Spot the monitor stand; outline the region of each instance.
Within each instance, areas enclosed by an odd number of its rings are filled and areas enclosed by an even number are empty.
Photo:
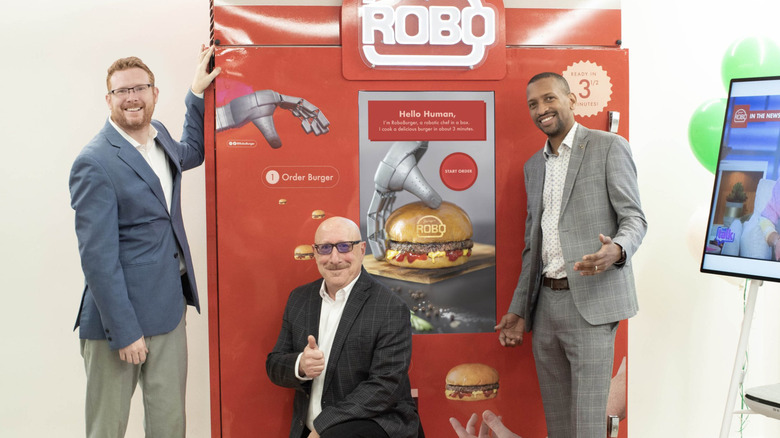
[[[758,288],[762,283],[762,280],[750,279],[748,297],[745,306],[741,331],[730,384],[719,437],[722,438],[728,438],[732,420],[734,414],[734,410],[738,389],[744,378],[743,369],[745,361],[745,353],[747,349],[750,329],[753,318],[757,296]]]

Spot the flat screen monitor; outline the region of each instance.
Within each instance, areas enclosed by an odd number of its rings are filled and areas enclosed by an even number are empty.
[[[770,77],[735,79],[731,81],[707,226],[706,239],[701,267],[701,272],[780,282],[780,262],[776,261],[774,250],[767,241],[773,231],[780,231],[780,185],[776,184],[780,170],[780,77]]]

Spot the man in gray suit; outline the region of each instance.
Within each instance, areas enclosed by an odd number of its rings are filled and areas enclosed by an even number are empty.
[[[186,304],[200,308],[189,249],[182,219],[180,197],[182,171],[198,166],[204,161],[204,103],[202,95],[219,71],[207,72],[207,66],[214,49],[202,47],[194,80],[185,100],[187,109],[182,140],[174,140],[163,125],[151,117],[159,94],[152,72],[140,59],[133,57],[119,59],[108,69],[106,101],[110,115],[103,128],[83,149],[72,166],[69,185],[85,285],[76,322],[87,376],[86,417],[86,436],[103,438],[124,437],[127,425],[132,395],[138,382],[143,390],[146,437],[185,437],[185,397],[187,362],[185,320]]]
[[[511,347],[522,344],[524,330],[533,332],[533,350],[548,430],[549,438],[604,438],[606,429],[606,408],[614,355],[614,341],[618,322],[636,314],[638,307],[630,260],[644,237],[647,225],[640,203],[636,172],[628,144],[622,137],[607,132],[590,130],[575,122],[573,112],[576,100],[565,79],[556,73],[541,73],[530,80],[527,87],[527,102],[532,120],[548,137],[545,147],[533,155],[524,166],[527,209],[522,268],[509,310],[496,327],[501,345]]]
[[[397,295],[378,283],[361,267],[366,245],[355,222],[342,217],[334,217],[325,220],[316,230],[314,249],[317,266],[323,278],[291,291],[283,316],[282,326],[276,345],[267,358],[266,368],[269,379],[277,385],[296,389],[290,438],[414,438],[418,436],[419,419],[411,391],[408,375],[412,349],[410,310]]]

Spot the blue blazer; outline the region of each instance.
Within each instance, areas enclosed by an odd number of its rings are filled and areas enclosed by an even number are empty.
[[[81,304],[74,329],[80,327],[80,339],[106,339],[113,350],[125,347],[143,336],[159,335],[172,331],[181,319],[186,303],[200,309],[191,257],[182,218],[180,197],[182,171],[199,166],[204,160],[203,127],[204,101],[189,92],[185,100],[186,112],[182,141],[175,141],[160,122],[153,120],[152,124],[158,132],[156,140],[168,157],[173,177],[171,208],[169,212],[159,179],[140,153],[107,121],[102,130],[84,147],[72,166],[69,183],[72,207],[75,211],[75,226],[85,283]],[[179,247],[184,258],[186,274],[180,275]]]

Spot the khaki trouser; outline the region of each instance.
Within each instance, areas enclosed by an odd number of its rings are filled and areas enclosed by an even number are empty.
[[[86,438],[123,438],[127,429],[131,400],[136,387],[139,382],[143,396],[145,434],[147,438],[184,438],[186,425],[185,412],[185,401],[187,358],[185,311],[179,324],[173,331],[162,335],[144,337],[149,352],[144,364],[135,365],[120,360],[118,351],[110,349],[106,340],[81,340],[81,353],[84,359],[87,378],[86,411]]]

